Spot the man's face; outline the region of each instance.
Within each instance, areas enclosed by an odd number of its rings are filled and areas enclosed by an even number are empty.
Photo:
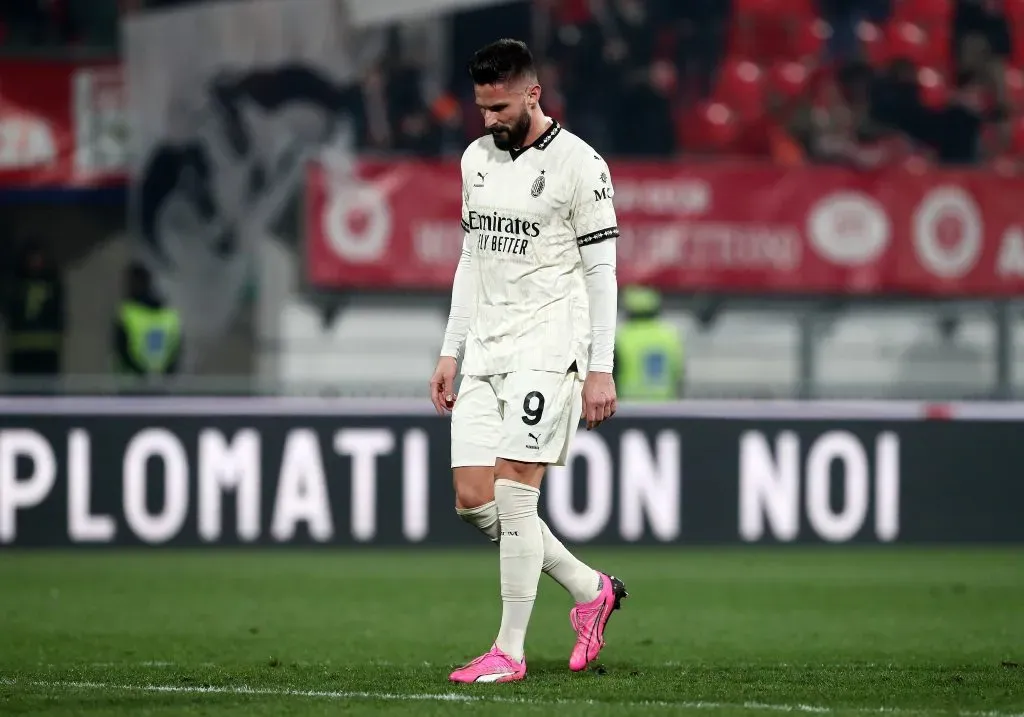
[[[539,94],[539,86],[522,81],[509,84],[475,85],[475,99],[484,121],[485,130],[491,134],[498,149],[505,151],[522,146],[530,130],[531,120],[529,101]]]

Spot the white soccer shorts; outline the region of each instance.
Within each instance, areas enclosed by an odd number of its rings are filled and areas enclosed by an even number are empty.
[[[451,467],[472,466],[492,466],[498,458],[530,463],[539,463],[561,466],[565,464],[569,449],[582,415],[582,380],[576,372],[564,373],[531,370],[488,376],[464,376],[453,411],[451,425]]]

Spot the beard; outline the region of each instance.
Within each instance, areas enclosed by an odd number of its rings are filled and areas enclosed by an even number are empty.
[[[495,145],[499,150],[508,151],[514,148],[520,148],[525,141],[531,126],[531,115],[525,107],[521,114],[511,126],[497,125],[487,130],[493,138]]]

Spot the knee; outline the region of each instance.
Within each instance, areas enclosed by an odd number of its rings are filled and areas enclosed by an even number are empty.
[[[456,509],[472,509],[480,507],[494,500],[492,491],[490,495],[482,491],[470,488],[464,488],[460,489],[456,489]]]
[[[546,464],[524,462],[506,459],[498,459],[495,467],[494,478],[497,479],[501,478],[510,479],[536,488],[540,486],[546,468]]]
[[[472,509],[480,507],[494,501],[494,492],[493,477],[489,472],[478,476],[455,476],[454,486],[456,509]]]

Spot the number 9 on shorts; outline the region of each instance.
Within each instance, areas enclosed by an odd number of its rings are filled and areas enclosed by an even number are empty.
[[[490,376],[464,376],[452,417],[452,467],[471,465],[492,465],[497,458],[533,463],[564,465],[570,445],[579,423],[582,411],[582,382],[577,373],[562,373],[528,370]]]

